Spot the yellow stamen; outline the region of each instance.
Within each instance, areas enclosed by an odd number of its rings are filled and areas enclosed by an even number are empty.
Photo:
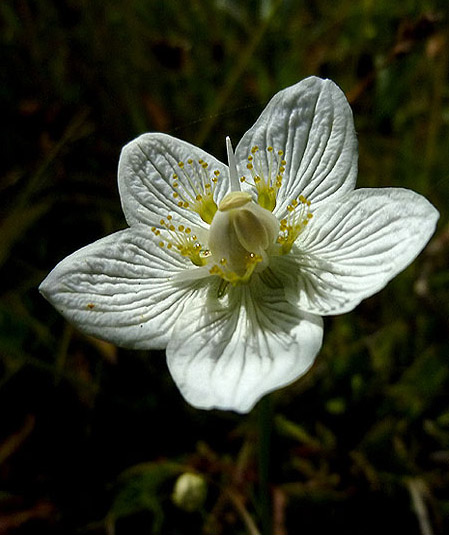
[[[303,231],[313,216],[309,209],[311,203],[304,196],[300,195],[297,199],[293,199],[287,207],[288,213],[287,218],[280,220],[280,233],[277,239],[277,242],[280,246],[280,254],[287,254],[291,249],[294,243],[298,237]]]
[[[167,223],[164,219],[160,219],[160,224],[168,234],[168,239],[159,241],[159,246],[169,249],[175,248],[181,255],[189,258],[195,266],[204,266],[206,263],[206,258],[211,254],[203,248],[196,235],[192,234],[191,229],[181,224],[176,227],[173,223]],[[152,227],[151,230],[156,236],[160,236],[161,231],[155,227]],[[172,216],[168,215],[167,218],[168,222],[172,220]]]
[[[246,166],[251,176],[258,195],[258,204],[268,210],[273,211],[276,205],[277,193],[282,184],[282,177],[285,170],[286,161],[280,158],[284,155],[282,150],[277,151],[276,156],[273,147],[269,146],[266,150],[268,154],[267,162],[265,163],[263,157],[260,153],[258,145],[251,148],[251,153],[248,157],[248,162]],[[241,182],[247,181],[245,177],[241,177]]]
[[[181,199],[176,203],[179,207],[188,209],[198,214],[204,222],[210,224],[217,210],[217,205],[214,199],[214,193],[220,172],[216,169],[211,177],[208,170],[209,164],[201,159],[194,161],[191,157],[185,163],[181,161],[178,163],[179,173],[174,173],[172,177],[173,179],[172,186],[174,190],[173,195],[174,199]]]
[[[240,284],[244,284],[248,283],[257,265],[263,260],[262,256],[253,253],[249,253],[246,258],[246,271],[241,275],[231,270],[226,268],[227,262],[225,258],[220,259],[219,264],[215,264],[210,268],[209,273],[212,275],[217,275],[225,281],[235,286]]]

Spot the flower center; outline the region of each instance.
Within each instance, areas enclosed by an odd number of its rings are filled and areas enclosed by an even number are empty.
[[[256,190],[257,200],[248,192],[240,191],[237,164],[230,140],[226,139],[229,164],[229,178],[232,191],[221,200],[218,206],[214,196],[219,173],[216,169],[211,176],[207,162],[201,159],[196,161],[191,159],[178,163],[179,171],[173,175],[173,195],[180,207],[196,212],[204,222],[210,225],[208,230],[198,228],[193,231],[190,227],[175,223],[171,215],[160,221],[160,228],[153,227],[152,231],[159,239],[159,246],[176,250],[201,269],[190,273],[189,277],[201,278],[210,274],[222,278],[219,293],[224,292],[228,283],[237,284],[247,283],[255,271],[261,273],[269,266],[269,256],[288,254],[312,217],[309,201],[301,195],[288,205],[286,217],[279,221],[273,214],[286,165],[282,150],[275,151],[270,145],[266,150],[267,154],[256,146],[252,147],[246,167],[252,177],[241,176],[240,182],[246,182]],[[162,240],[161,231],[165,234]]]
[[[270,250],[275,244],[279,231],[279,221],[270,211],[253,202],[249,193],[239,191],[229,193],[221,202],[210,226],[208,244],[209,249],[215,262],[209,271],[212,275],[217,275],[225,280],[234,284],[247,282],[256,268],[261,270],[268,266],[268,255]]]

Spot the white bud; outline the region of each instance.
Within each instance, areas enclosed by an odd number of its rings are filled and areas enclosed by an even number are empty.
[[[180,508],[188,512],[193,512],[201,508],[206,498],[207,490],[206,480],[200,475],[192,473],[184,473],[177,478],[172,496],[173,502]]]

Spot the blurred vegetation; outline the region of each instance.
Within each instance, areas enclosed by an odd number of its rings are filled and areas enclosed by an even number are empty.
[[[259,492],[261,486],[268,486],[276,535],[329,532],[353,535],[449,533],[449,31],[447,0],[339,0],[282,0],[127,0],[5,0],[0,3],[0,80],[2,168],[0,186],[0,534],[187,534],[219,535],[257,533],[264,519]],[[359,187],[408,186],[428,197],[442,213],[437,232],[422,256],[379,294],[365,301],[352,313],[326,320],[325,343],[314,367],[302,380],[272,396],[271,456],[265,483],[259,477],[257,410],[245,418],[231,413],[196,411],[185,404],[169,376],[162,353],[128,352],[86,337],[73,329],[39,296],[36,287],[56,262],[81,246],[125,226],[116,185],[116,170],[120,147],[143,131],[163,131],[197,144],[223,160],[225,135],[237,142],[275,92],[311,74],[332,78],[343,88],[353,107],[360,146]],[[182,473],[197,473],[207,485],[207,496],[183,509],[172,500],[176,480]]]

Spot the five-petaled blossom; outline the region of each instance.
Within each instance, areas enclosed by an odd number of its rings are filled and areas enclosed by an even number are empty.
[[[409,190],[396,188],[355,189],[357,166],[357,145],[351,110],[341,90],[332,81],[311,77],[276,94],[234,150],[228,137],[227,141],[228,166],[204,151],[168,135],[152,133],[142,135],[124,147],[120,159],[118,177],[122,206],[129,227],[87,246],[61,261],[39,287],[44,296],[69,320],[85,332],[124,347],[140,349],[166,349],[169,370],[186,400],[195,407],[229,409],[245,413],[264,395],[295,380],[310,368],[322,344],[322,316],[349,312],[363,299],[378,291],[415,259],[435,230],[438,212],[425,198]]]

